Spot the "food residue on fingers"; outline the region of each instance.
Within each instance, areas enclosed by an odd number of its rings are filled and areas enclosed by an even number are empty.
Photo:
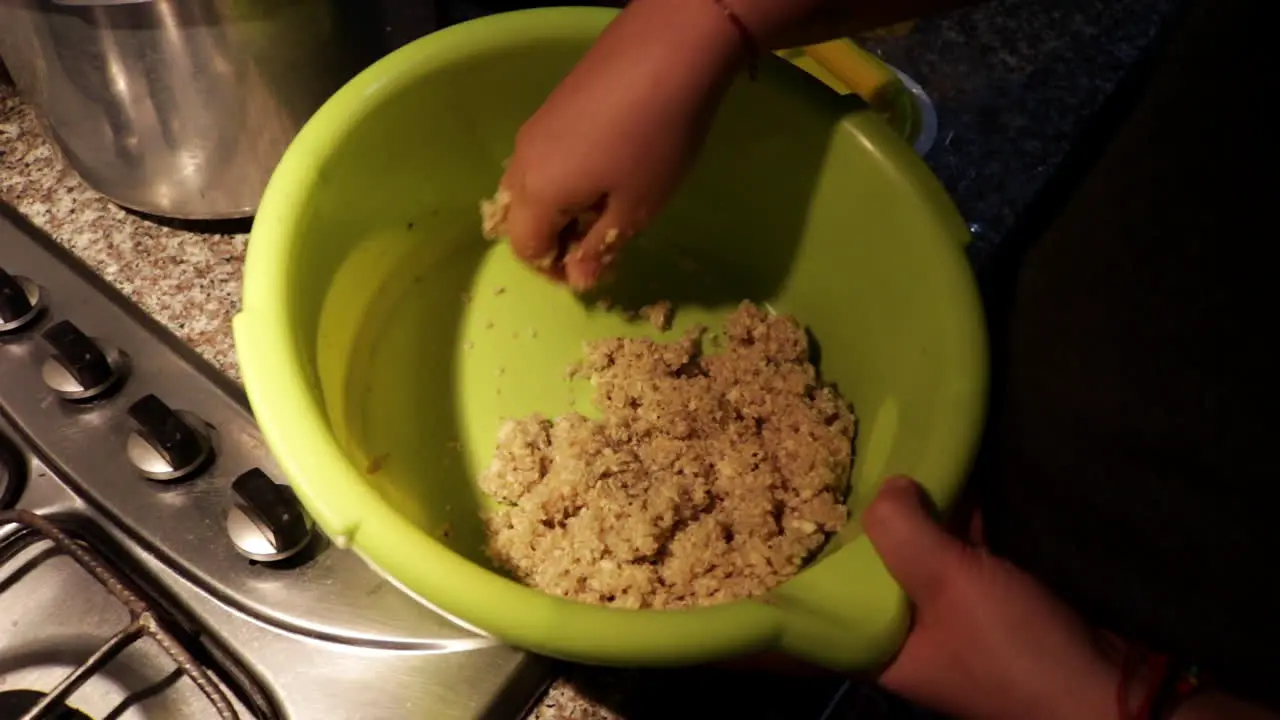
[[[601,219],[605,200],[601,199],[591,207],[579,210],[562,210],[561,215],[567,220],[558,235],[554,247],[541,256],[528,260],[528,264],[536,270],[561,281],[566,279],[565,265],[584,261],[587,249],[584,244],[584,240]],[[509,190],[500,186],[492,197],[480,200],[481,232],[486,240],[497,241],[509,235],[509,219],[513,198]],[[615,227],[606,231],[598,248],[594,248],[602,268],[611,266],[618,255],[616,247],[621,237],[621,231]],[[574,291],[586,291],[589,287],[574,287]],[[593,277],[590,282],[581,285],[593,285],[597,282]],[[499,288],[494,295],[501,295],[505,289]]]
[[[610,268],[617,258],[618,252],[617,245],[621,238],[620,231],[616,228],[612,228],[607,231],[603,239],[600,257],[600,262],[603,268]]]
[[[531,264],[537,270],[548,273],[552,271],[556,266],[560,251],[556,250],[532,261]]]
[[[510,192],[505,188],[499,187],[492,198],[485,199],[480,202],[481,226],[483,237],[491,241],[496,241],[507,235],[507,223],[512,197]]]

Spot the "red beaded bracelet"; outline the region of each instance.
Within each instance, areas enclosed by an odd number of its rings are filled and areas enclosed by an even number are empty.
[[[712,0],[721,10],[732,25],[739,36],[747,56],[747,68],[749,77],[753,80],[758,76],[758,59],[760,52],[760,47],[751,30],[737,13],[733,9],[727,0]]]

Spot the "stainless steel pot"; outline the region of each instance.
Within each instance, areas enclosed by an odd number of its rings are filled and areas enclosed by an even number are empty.
[[[37,107],[46,130],[88,185],[125,207],[166,217],[202,219],[252,216],[271,172],[296,131],[330,94],[377,54],[341,0],[0,0],[0,54],[24,97]],[[349,4],[367,19],[363,3],[355,0]]]

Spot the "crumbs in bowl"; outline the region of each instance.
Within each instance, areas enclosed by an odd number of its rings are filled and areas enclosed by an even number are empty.
[[[671,328],[674,315],[674,305],[669,301],[660,301],[645,306],[640,309],[639,313],[641,317],[650,323],[653,327],[661,332],[666,332]]]
[[[745,301],[725,323],[723,350],[709,355],[704,353],[700,329],[671,342],[619,337],[590,343],[578,374],[591,378],[599,420],[571,413],[554,420],[534,416],[508,421],[500,431],[493,461],[480,480],[482,489],[502,505],[487,517],[489,556],[521,582],[550,593],[584,602],[629,608],[667,608],[711,604],[762,594],[795,574],[846,521],[845,490],[851,467],[856,421],[850,406],[833,387],[822,384],[810,359],[806,332],[793,318],[773,314]]]

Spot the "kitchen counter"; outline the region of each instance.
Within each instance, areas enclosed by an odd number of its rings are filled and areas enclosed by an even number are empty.
[[[12,206],[70,250],[223,371],[238,379],[229,323],[238,306],[248,223],[194,224],[148,218],[122,209],[88,188],[41,133],[33,110],[19,99],[13,87],[0,74],[0,200]]]
[[[917,24],[907,36],[866,38],[863,43],[908,73],[929,91],[939,112],[939,139],[927,158],[971,224],[975,238],[970,255],[981,270],[1092,115],[1149,44],[1176,0],[1053,2],[1049,0],[1002,0]],[[248,223],[186,223],[149,218],[120,209],[87,189],[40,134],[33,112],[0,80],[0,198],[22,212],[231,377],[238,377],[229,323],[237,310]],[[828,679],[778,679],[751,684],[750,704],[735,710],[733,698],[745,697],[743,680],[690,671],[651,673],[570,668],[532,715],[538,720],[627,718],[633,720],[674,714],[669,700],[678,694],[688,713],[764,718],[819,717],[838,684]],[[886,718],[884,697],[859,690],[847,694],[829,718]]]

